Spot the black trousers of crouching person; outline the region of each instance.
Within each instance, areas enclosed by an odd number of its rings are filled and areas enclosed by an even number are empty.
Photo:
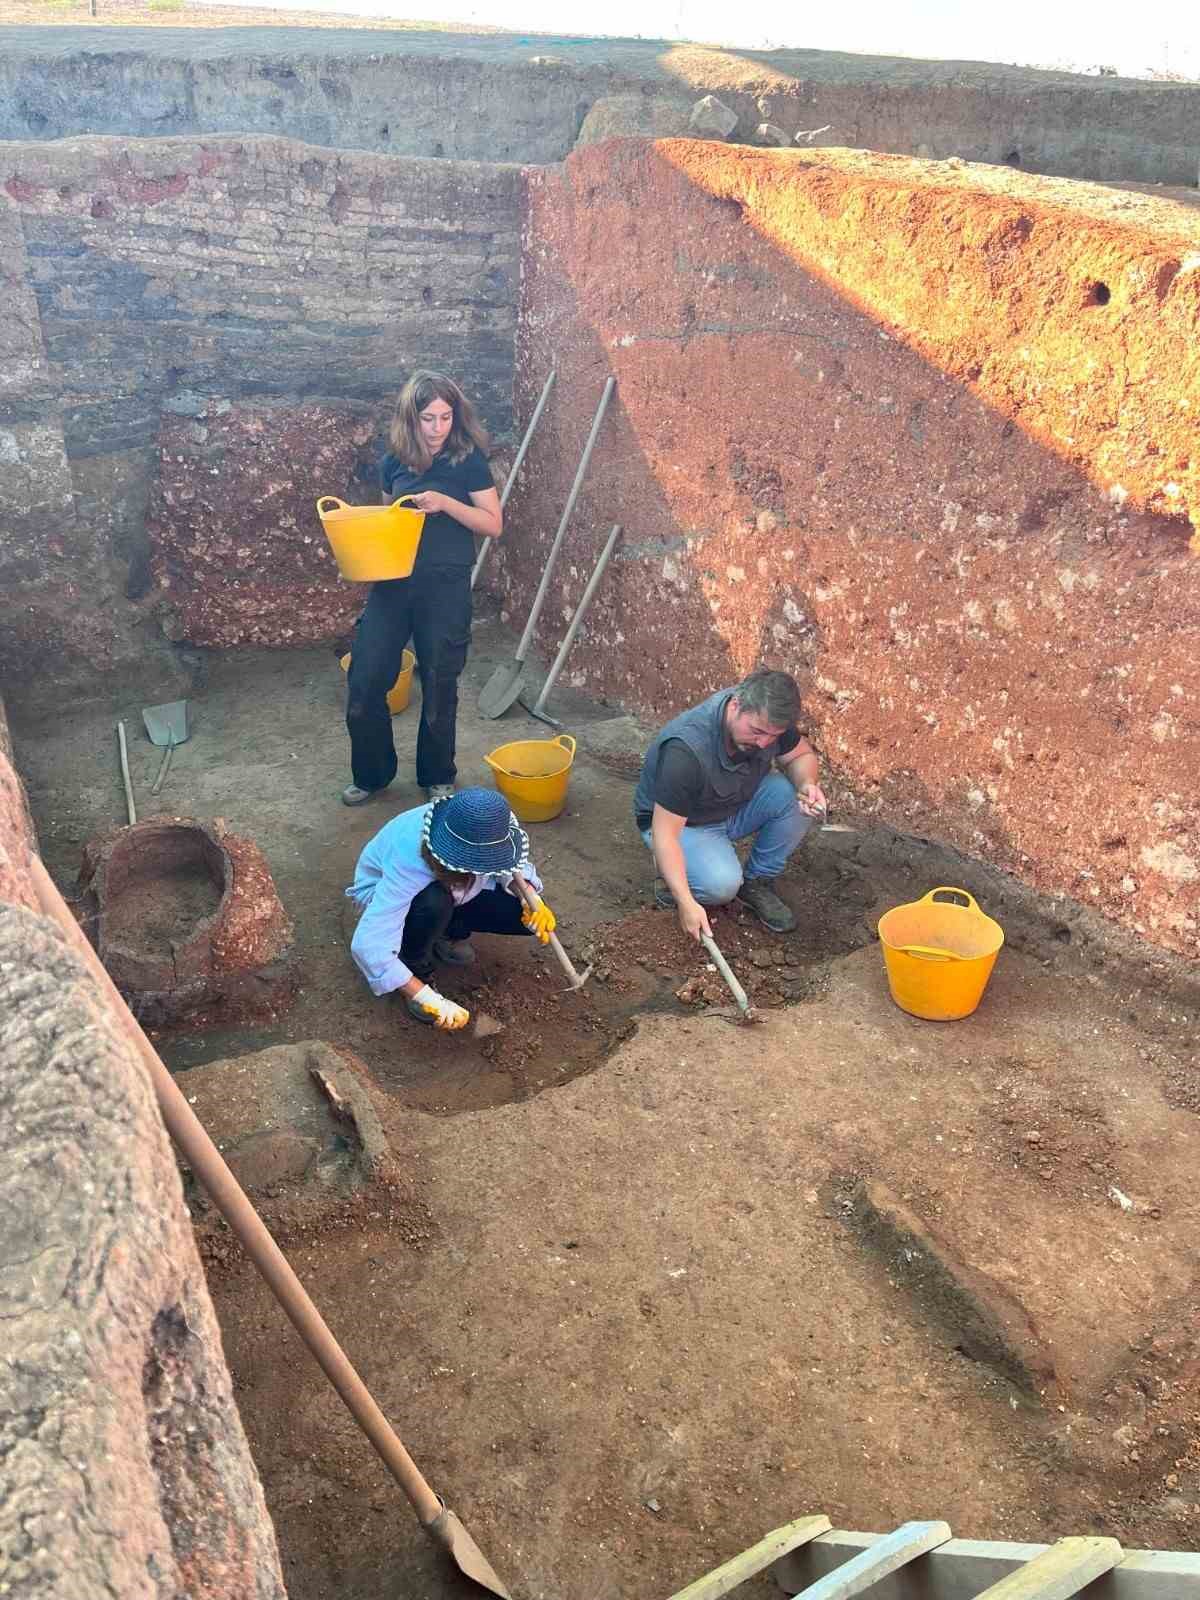
[[[522,902],[500,888],[486,890],[461,906],[456,905],[449,890],[437,881],[426,886],[411,902],[406,918],[399,958],[418,976],[428,980],[435,965],[433,946],[437,939],[461,940],[476,932],[529,936],[529,931],[521,922]]]
[[[352,777],[358,788],[370,791],[385,787],[395,777],[398,765],[386,696],[400,672],[404,649],[412,640],[422,691],[422,707],[416,747],[416,782],[423,787],[453,783],[456,775],[455,755],[458,682],[469,651],[472,608],[469,568],[431,567],[404,579],[375,582],[356,627],[348,679],[346,725],[350,737]]]

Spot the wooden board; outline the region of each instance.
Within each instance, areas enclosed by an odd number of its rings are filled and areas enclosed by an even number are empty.
[[[890,1533],[883,1535],[840,1567],[811,1583],[803,1592],[803,1600],[848,1600],[950,1539],[951,1531],[947,1523],[939,1521],[914,1521],[902,1525]]]
[[[830,1529],[829,1518],[823,1515],[801,1518],[771,1532],[755,1545],[673,1595],[672,1600],[717,1600],[767,1567],[782,1556]]]
[[[869,1600],[974,1600],[986,1589],[1042,1555],[1049,1547],[1043,1544],[950,1539],[917,1564],[903,1567],[875,1585]],[[1200,1600],[1200,1553],[1171,1551],[1126,1551],[1122,1561],[1087,1585],[1084,1600]],[[836,1571],[878,1540],[878,1535],[836,1529],[774,1563],[773,1575],[783,1593],[800,1594],[818,1579]]]
[[[979,1600],[1043,1600],[1066,1600],[1120,1563],[1124,1553],[1118,1540],[1102,1537],[1065,1537],[1027,1563],[1019,1567],[986,1590]]]

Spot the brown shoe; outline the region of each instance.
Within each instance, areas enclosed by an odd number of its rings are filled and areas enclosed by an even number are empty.
[[[795,930],[796,918],[790,909],[771,886],[773,880],[755,878],[744,880],[736,898],[752,911],[768,930],[775,933],[785,933]]]

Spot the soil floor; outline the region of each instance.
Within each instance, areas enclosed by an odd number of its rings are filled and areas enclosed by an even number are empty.
[[[213,657],[162,795],[162,814],[222,819],[261,846],[295,929],[304,982],[294,1006],[270,1025],[157,1038],[173,1070],[296,1040],[327,1040],[361,1061],[405,1188],[318,1221],[301,1205],[284,1236],[296,1267],[418,1462],[520,1597],[667,1595],[793,1516],[825,1511],[836,1526],[884,1530],[909,1517],[945,1517],[958,1535],[1036,1540],[1101,1530],[1135,1546],[1193,1548],[1200,1538],[1200,1349],[1196,1346],[1200,1020],[1167,992],[1140,993],[1074,958],[1058,910],[1004,948],[979,1011],[957,1024],[922,1023],[890,1003],[874,929],[880,912],[947,880],[947,861],[919,841],[825,832],[797,854],[781,887],[799,917],[795,934],[775,939],[735,909],[717,914],[713,932],[766,1018],[749,1030],[729,1021],[716,977],[670,915],[651,908],[651,861],[630,823],[637,730],[609,709],[555,697],[580,745],[563,816],[531,830],[532,849],[569,950],[594,973],[577,995],[526,941],[479,938],[479,966],[445,978],[445,987],[508,1025],[486,1042],[433,1034],[367,993],[349,959],[345,888],[365,839],[419,795],[410,778],[417,705],[394,721],[403,772],[386,796],[347,810],[341,674],[333,651]],[[292,1600],[465,1594],[233,1245],[209,1252],[210,1277],[240,1404],[275,1520]],[[86,838],[124,820],[114,721],[127,719],[141,815],[158,762],[134,704],[64,710],[55,722],[12,730],[48,866],[69,893]],[[518,708],[497,724],[477,718],[478,688],[513,649],[511,636],[482,622],[462,688],[459,783],[490,781],[482,755],[507,740],[551,735]],[[862,1195],[913,1219],[923,1243],[862,1228]],[[962,1317],[967,1300],[991,1317],[1009,1361],[983,1358]]]

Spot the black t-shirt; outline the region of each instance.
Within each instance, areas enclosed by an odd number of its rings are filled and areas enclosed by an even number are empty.
[[[477,447],[472,447],[468,455],[459,462],[452,462],[442,450],[423,474],[415,473],[390,452],[384,456],[380,466],[382,492],[391,499],[428,490],[436,490],[466,505],[472,504],[471,493],[495,487],[488,461]],[[437,567],[472,568],[475,558],[474,537],[470,530],[446,513],[435,513],[426,517],[413,573]]]
[[[671,738],[662,743],[653,791],[654,802],[668,812],[687,818],[695,814],[705,792],[705,776],[701,761],[682,739]],[[782,759],[800,742],[801,734],[791,726],[776,741],[775,759]],[[639,813],[636,819],[638,827],[645,829],[651,825],[652,814]]]

